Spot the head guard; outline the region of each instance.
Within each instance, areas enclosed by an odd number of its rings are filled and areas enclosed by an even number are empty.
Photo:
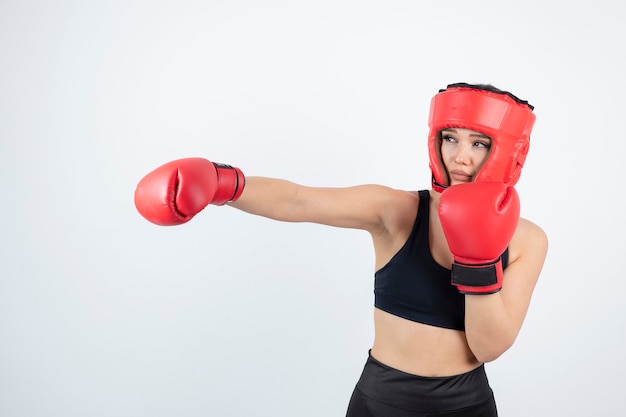
[[[480,86],[462,83],[448,85],[431,99],[428,145],[433,188],[440,193],[448,186],[448,177],[442,162],[440,151],[441,140],[440,131],[446,128],[465,128],[483,133],[492,139],[492,145],[488,158],[475,176],[474,181],[497,181],[513,187],[517,183],[529,148],[529,138],[536,117],[530,104],[507,92],[495,92],[489,91]]]

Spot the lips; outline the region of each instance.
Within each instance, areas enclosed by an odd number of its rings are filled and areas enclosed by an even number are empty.
[[[472,177],[472,175],[468,174],[461,170],[452,170],[454,171],[450,171],[450,175],[451,179],[458,181],[465,181],[463,182],[471,181]]]

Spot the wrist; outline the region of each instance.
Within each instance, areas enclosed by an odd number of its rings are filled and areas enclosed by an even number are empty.
[[[217,163],[213,163],[216,170],[218,186],[215,194],[211,202],[214,205],[223,205],[229,202],[236,201],[241,195],[245,186],[245,177],[242,171],[238,168],[225,164]]]
[[[452,266],[452,285],[455,285],[459,291],[464,294],[491,294],[500,291],[502,286],[503,274],[502,262],[500,257],[493,261],[482,261],[478,263],[474,260],[470,263],[465,259],[456,257]]]

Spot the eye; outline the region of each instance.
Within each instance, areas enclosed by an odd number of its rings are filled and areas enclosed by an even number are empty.
[[[443,134],[441,139],[443,143],[444,142],[448,142],[452,143],[456,142],[456,139],[453,137],[449,135],[447,135]]]
[[[491,147],[491,142],[480,141],[476,141],[475,143],[474,141],[474,146],[479,147],[477,148],[490,149]]]

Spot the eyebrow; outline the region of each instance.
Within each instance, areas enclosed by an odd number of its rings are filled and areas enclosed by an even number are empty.
[[[489,136],[479,132],[475,132],[468,135],[471,137],[477,137],[491,140],[492,138]],[[446,128],[441,130],[443,131],[441,132],[447,132],[458,133],[457,129],[453,128]]]

